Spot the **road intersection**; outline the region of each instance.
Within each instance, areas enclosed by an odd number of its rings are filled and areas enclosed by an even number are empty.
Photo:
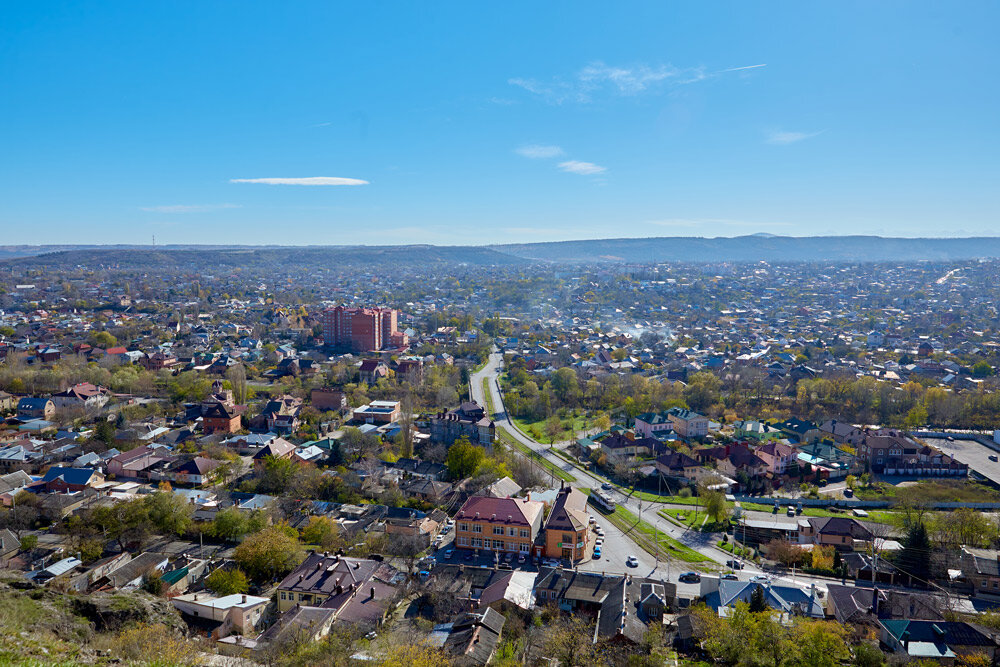
[[[708,562],[699,564],[684,562],[665,553],[658,554],[645,552],[630,536],[625,534],[604,517],[598,519],[607,533],[601,560],[588,561],[578,566],[581,570],[619,573],[632,572],[654,578],[677,582],[678,575],[684,571],[695,570],[712,572],[727,571],[726,562],[734,557],[716,546],[723,535],[703,532],[680,526],[660,515],[658,510],[672,506],[668,503],[659,503],[641,499],[616,486],[612,494],[616,502],[653,527],[656,532],[665,534],[705,557]],[[569,473],[576,479],[571,485],[581,489],[598,489],[609,480],[574,465],[551,451],[552,447],[532,439],[517,428],[506,412],[498,381],[502,368],[502,356],[497,352],[492,352],[486,365],[472,375],[470,381],[472,396],[480,405],[495,407],[494,418],[497,428],[548,462]],[[738,575],[741,580],[760,575],[772,576],[776,581],[806,585],[814,584],[824,589],[831,579],[798,575],[778,576],[764,572],[752,562],[746,562]],[[625,567],[625,558],[630,555],[636,556],[640,563],[638,568]],[[490,392],[489,401],[484,392],[484,385]]]

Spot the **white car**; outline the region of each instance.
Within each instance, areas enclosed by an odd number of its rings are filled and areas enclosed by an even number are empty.
[[[596,534],[600,537],[604,537],[605,536],[605,532],[603,528],[602,527],[598,525],[595,530]]]
[[[594,546],[597,547],[602,547],[604,542],[603,538],[599,538],[595,540]]]
[[[638,567],[639,563],[637,556],[631,555],[626,558],[626,565],[629,567]]]

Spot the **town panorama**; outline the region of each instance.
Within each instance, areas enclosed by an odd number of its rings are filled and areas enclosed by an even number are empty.
[[[1000,260],[975,255],[991,238],[960,251],[927,239],[909,248],[873,236],[844,251],[835,239],[778,239],[760,234],[714,250],[709,239],[680,258],[657,259],[686,240],[649,239],[490,247],[172,248],[4,248],[0,277],[0,656],[2,664],[353,665],[992,665],[1000,658],[1000,313]],[[773,251],[777,243],[797,244],[797,252]]]

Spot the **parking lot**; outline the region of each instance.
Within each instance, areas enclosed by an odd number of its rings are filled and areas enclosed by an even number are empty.
[[[972,439],[959,439],[949,440],[942,438],[922,438],[929,444],[952,456],[957,460],[968,465],[970,469],[996,483],[1000,484],[1000,461],[989,460],[991,456],[1000,458],[998,452]]]

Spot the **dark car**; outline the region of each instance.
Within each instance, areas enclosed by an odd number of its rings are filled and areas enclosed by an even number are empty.
[[[682,573],[679,577],[679,581],[686,583],[698,583],[701,581],[701,577],[699,573],[692,571]]]
[[[732,569],[737,570],[743,569],[743,563],[737,560],[729,560],[726,562],[726,566]]]

